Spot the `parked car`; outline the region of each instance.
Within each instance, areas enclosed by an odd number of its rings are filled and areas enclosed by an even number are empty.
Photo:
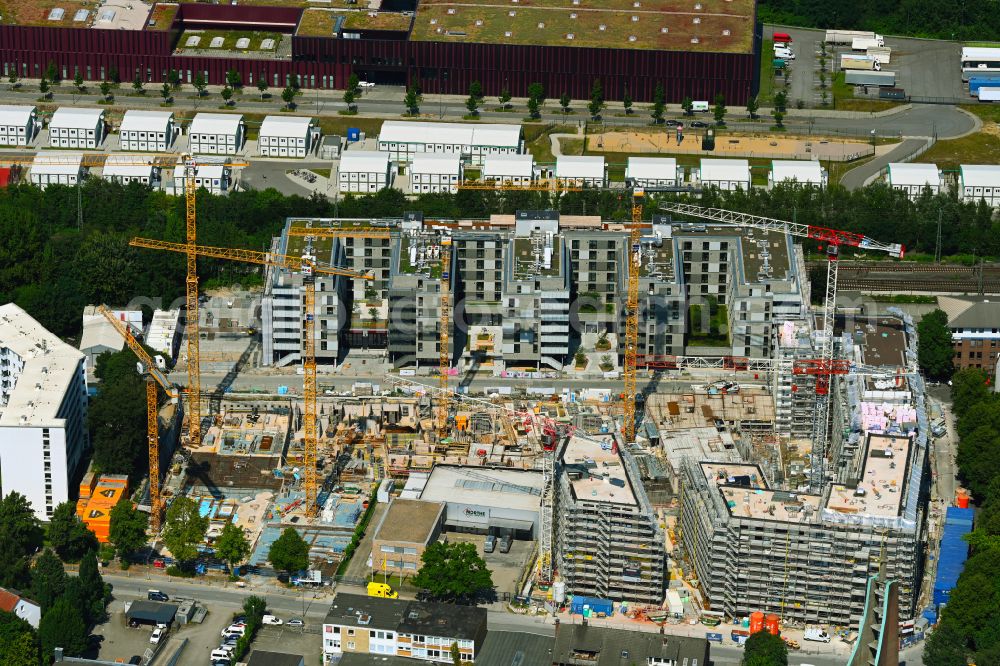
[[[359,81],[359,86],[363,88],[371,88],[375,87],[376,84],[373,82],[363,81]]]
[[[149,642],[154,645],[158,644],[163,637],[166,633],[166,628],[156,627],[153,631],[150,637]]]
[[[706,128],[710,125],[703,121],[696,120],[689,123],[692,128]]]
[[[128,663],[133,666],[142,664],[142,657],[139,655],[133,655],[130,659]]]
[[[510,536],[503,536],[500,540],[499,544],[499,548],[501,553],[507,553],[510,551],[512,544],[512,540]]]
[[[234,634],[242,637],[245,633],[246,629],[245,625],[236,625],[234,624],[222,630],[220,635],[223,637]]]
[[[483,547],[484,553],[490,553],[494,552],[497,542],[497,538],[493,535],[487,535]]]
[[[291,618],[286,622],[286,626],[291,627],[297,627],[299,628],[304,627],[304,621],[298,618]]]
[[[217,648],[210,653],[210,658],[213,662],[219,660],[224,660],[228,661],[231,656],[231,650],[221,648]]]
[[[283,624],[282,620],[273,615],[264,615],[261,622],[265,625],[279,626]]]
[[[169,596],[166,594],[158,590],[148,590],[147,596],[150,601],[166,602],[169,601]]]
[[[680,125],[680,121],[673,119],[668,119],[664,121],[665,126],[670,127],[676,127]]]

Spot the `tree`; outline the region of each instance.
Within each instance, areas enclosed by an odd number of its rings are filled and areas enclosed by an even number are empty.
[[[148,523],[148,514],[137,510],[131,501],[123,500],[114,506],[110,513],[109,540],[114,546],[118,557],[122,559],[144,547],[147,542],[146,532]]]
[[[82,607],[90,623],[95,623],[104,619],[107,604],[110,599],[110,586],[105,583],[99,571],[98,567],[96,550],[90,550],[81,561],[78,574],[76,578],[80,588]]]
[[[243,612],[247,617],[248,621],[255,617],[259,623],[262,619],[266,612],[267,606],[267,602],[265,598],[256,595],[252,595],[245,598],[242,608]]]
[[[242,528],[232,523],[226,523],[215,543],[215,550],[218,557],[227,563],[231,570],[236,566],[246,560],[250,553],[250,545]]]
[[[33,627],[25,620],[18,617],[13,613],[0,610],[0,655],[3,655],[3,662],[5,666],[37,666],[40,662],[40,656],[37,636]]]
[[[982,370],[971,368],[960,370],[952,376],[951,397],[955,414],[961,418],[973,406],[985,400],[989,395],[988,377]]]
[[[693,115],[693,101],[691,97],[685,96],[682,101],[681,105],[685,116],[689,116]]]
[[[457,641],[453,641],[450,647],[449,653],[452,660],[453,666],[462,666],[462,655]]]
[[[347,107],[348,111],[354,111],[355,94],[351,89],[344,90],[343,99]]]
[[[775,126],[779,128],[783,127],[783,123],[784,113],[776,108],[772,110],[772,114],[774,118],[775,122]]]
[[[470,115],[474,116],[478,114],[479,99],[474,96],[470,95],[467,99],[465,105]]]
[[[286,108],[291,109],[293,104],[293,101],[295,97],[295,90],[290,86],[286,86],[283,90],[281,94],[281,98],[285,103]]]
[[[924,315],[917,326],[918,344],[918,363],[922,371],[930,378],[940,380],[949,377],[953,372],[952,358],[954,353],[953,349],[951,332],[948,326],[948,315],[939,308]]]
[[[108,71],[108,78],[112,83],[117,84],[121,83],[120,75],[118,70],[116,66],[111,65]]]
[[[111,83],[108,81],[102,81],[99,86],[101,94],[106,100],[110,100],[111,94]]]
[[[88,630],[79,610],[73,606],[70,600],[65,597],[55,602],[51,609],[42,616],[38,631],[44,663],[49,663],[53,656],[54,647],[62,647],[66,656],[80,656],[88,647]]]
[[[968,651],[965,644],[964,638],[959,630],[954,627],[951,623],[942,621],[939,627],[932,632],[926,642],[922,655],[924,666],[952,666],[956,664],[966,664]]]
[[[630,115],[633,104],[633,100],[631,96],[626,89],[623,96],[622,103],[625,110],[626,116]]]
[[[229,106],[231,100],[233,96],[233,90],[228,87],[224,87],[220,93],[223,99],[226,106]]]
[[[562,108],[562,112],[565,114],[568,114],[571,101],[570,95],[568,93],[564,92],[560,97],[559,103]]]
[[[268,85],[264,77],[259,77],[257,84],[257,89],[259,90],[261,97],[262,102],[268,89]]]
[[[241,75],[236,69],[231,69],[226,72],[225,78],[227,86],[235,90],[242,88],[243,84]]]
[[[87,551],[98,548],[97,538],[86,526],[77,514],[75,503],[71,501],[66,501],[56,506],[50,519],[47,534],[49,543],[62,560],[69,562],[77,562]]]
[[[78,68],[74,77],[74,84],[81,93],[84,91],[84,79],[82,74]]]
[[[19,86],[19,78],[15,67],[11,67],[9,71],[8,80],[11,86],[11,89],[14,90]]]
[[[290,73],[287,78],[287,86],[293,89],[297,94],[300,88],[300,81],[298,75],[294,73]]]
[[[197,556],[198,552],[197,547],[202,541],[207,530],[209,519],[199,514],[198,505],[195,501],[187,497],[179,497],[172,502],[167,512],[165,526],[162,533],[162,540],[175,559],[183,563],[193,561]]]
[[[0,500],[0,587],[23,587],[28,581],[28,558],[43,544],[43,532],[30,504],[24,496],[16,492],[11,492]]]
[[[477,105],[481,105],[484,99],[482,84],[478,81],[474,81],[470,84],[469,91],[469,96],[477,101]]]
[[[144,85],[141,77],[137,74],[135,78],[132,83],[133,88],[137,94],[144,94]]]
[[[588,107],[591,117],[595,120],[599,118],[603,109],[605,104],[603,94],[603,90],[602,85],[599,79],[595,79],[592,85]]]
[[[164,82],[160,92],[165,104],[169,103],[170,98],[172,93],[172,88],[168,82]]]
[[[43,614],[54,605],[55,601],[62,595],[66,587],[67,577],[62,563],[51,549],[46,548],[36,560],[31,569],[31,597],[41,606]]]
[[[527,101],[527,106],[530,118],[536,118],[540,117],[540,105],[537,99],[529,97]]]
[[[653,119],[654,124],[660,124],[663,120],[665,109],[665,90],[663,84],[657,84],[654,90],[653,101],[650,114]]]
[[[43,77],[39,83],[39,88],[40,92],[44,98],[48,98],[50,89],[50,85],[47,79]]]
[[[502,88],[500,95],[498,97],[498,101],[502,110],[506,110],[512,98],[510,91],[506,85]]]
[[[290,572],[300,571],[307,568],[309,560],[309,546],[295,529],[287,527],[272,545],[269,554],[269,560],[276,570]]]
[[[203,74],[200,72],[196,74],[192,84],[195,88],[199,97],[203,97],[207,88],[207,82]]]
[[[427,547],[421,557],[421,567],[416,576],[412,579],[412,583],[423,590],[425,595],[430,599],[452,603],[470,604],[494,594],[494,586],[491,574],[485,563],[478,553],[476,546],[471,543],[446,543],[436,542]]]
[[[783,113],[787,110],[787,93],[784,91],[780,91],[774,95],[774,101],[775,109]]]
[[[419,107],[422,97],[417,87],[415,86],[408,86],[405,93],[404,100],[404,105],[407,109],[407,113],[412,116],[419,114]]]
[[[535,99],[538,103],[539,107],[543,105],[545,101],[545,92],[543,84],[537,82],[529,84],[527,91],[529,99]]]
[[[721,126],[725,124],[725,116],[727,111],[726,109],[724,96],[720,93],[715,96],[714,101],[713,115],[717,125]]]
[[[352,72],[349,77],[346,90],[352,92],[356,98],[361,95],[361,91],[360,80],[357,74]]]
[[[166,81],[174,91],[180,90],[182,83],[180,73],[175,69],[171,69],[168,73]]]
[[[56,84],[60,83],[61,79],[61,74],[58,67],[54,61],[49,61],[45,73],[44,78]]]
[[[788,647],[781,638],[765,630],[761,630],[751,635],[746,641],[744,651],[743,666],[788,666]]]
[[[753,96],[748,99],[746,106],[749,116],[751,120],[755,120],[757,117],[756,113],[759,107],[759,104],[757,96]]]

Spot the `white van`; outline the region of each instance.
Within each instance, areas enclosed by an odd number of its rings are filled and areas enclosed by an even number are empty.
[[[787,60],[795,60],[795,55],[791,50],[787,48],[775,48],[774,51],[775,58]]]
[[[705,101],[692,101],[692,112],[707,112],[709,109],[709,102]]]

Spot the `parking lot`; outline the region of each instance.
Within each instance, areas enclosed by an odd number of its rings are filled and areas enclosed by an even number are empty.
[[[513,541],[510,551],[502,554],[498,546],[492,553],[483,553],[483,544],[486,536],[480,535],[453,533],[448,533],[448,539],[452,542],[473,542],[483,557],[491,573],[498,594],[508,593],[514,595],[519,594],[520,590],[516,589],[521,573],[528,559],[534,551],[535,542],[518,540]]]
[[[109,620],[103,624],[96,626],[93,633],[101,638],[100,658],[104,660],[113,661],[120,659],[127,663],[134,655],[142,656],[147,648],[153,647],[149,641],[152,631],[152,627],[142,626],[135,628],[130,628],[126,625],[124,617],[124,602],[116,599],[109,607]]]

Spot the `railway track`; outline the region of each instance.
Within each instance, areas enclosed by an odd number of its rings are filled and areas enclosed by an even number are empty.
[[[966,266],[954,265],[878,262],[841,261],[839,268],[839,289],[867,292],[943,293],[992,294],[1000,293],[1000,265]],[[822,267],[822,262],[809,263],[810,267]]]
[[[955,280],[925,279],[863,279],[848,277],[841,277],[838,281],[838,289],[854,291],[871,292],[901,292],[960,293],[977,294],[980,290],[979,279]],[[995,294],[1000,293],[1000,279],[984,279],[981,286],[983,294]]]

